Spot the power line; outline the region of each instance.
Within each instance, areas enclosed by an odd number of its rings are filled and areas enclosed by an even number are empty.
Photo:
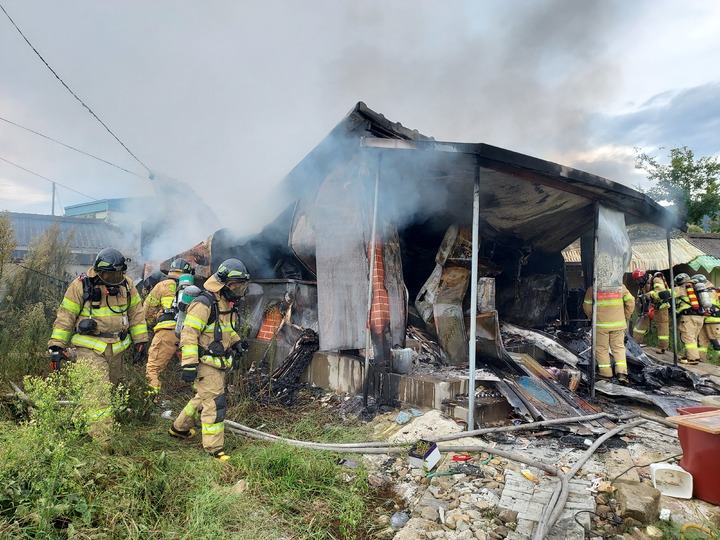
[[[4,158],[0,157],[0,160],[10,164],[25,171],[45,180],[58,185],[68,190],[89,198],[89,199],[97,201],[98,199],[95,198],[64,185],[32,171],[13,162]]]
[[[141,178],[145,177],[106,160],[69,145],[34,130],[21,125],[0,116],[0,120],[1,120],[15,126],[42,137],[61,145],[65,147],[112,166],[130,174],[134,175]]]
[[[21,36],[40,59],[59,81],[81,105],[87,109],[90,113],[135,160],[148,171],[149,174],[152,178],[152,171],[132,152],[129,149],[91,109],[77,96],[44,59],[18,27],[2,5],[0,3],[0,8]]]
[[[47,278],[65,286],[66,288],[70,283],[66,280],[51,276],[47,274],[19,263],[13,263],[22,268],[35,273],[43,276]]]

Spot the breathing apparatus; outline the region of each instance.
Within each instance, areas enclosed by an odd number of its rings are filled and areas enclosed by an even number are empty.
[[[175,330],[175,335],[179,338],[183,327],[187,308],[192,301],[202,292],[200,288],[194,285],[194,279],[192,275],[185,274],[181,276],[178,281],[178,286],[177,295],[174,303],[176,304],[177,312]]]

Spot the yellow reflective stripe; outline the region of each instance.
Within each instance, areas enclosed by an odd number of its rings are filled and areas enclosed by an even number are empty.
[[[113,306],[114,311],[107,307],[92,308],[92,317],[102,317],[123,316],[127,312],[125,303],[117,306]],[[85,306],[80,313],[81,316],[85,316],[89,317],[91,313],[89,308]]]
[[[584,301],[584,305],[585,304],[591,305],[592,303],[592,299],[585,299]]]
[[[598,304],[599,308],[601,306],[619,306],[623,304],[623,303],[622,299],[610,299],[606,300],[598,300],[597,306]]]
[[[703,347],[698,347],[698,351],[701,353],[706,353],[707,351],[707,347],[705,346]]]
[[[202,424],[202,434],[216,434],[224,432],[224,422],[221,422],[213,424]]]
[[[156,331],[160,329],[173,328],[176,326],[176,322],[173,320],[169,320],[167,321],[163,321],[159,323],[154,327]]]
[[[638,334],[645,335],[647,331],[645,330],[640,329],[634,326],[633,331],[634,332]]]
[[[616,367],[627,367],[627,361],[625,360],[616,360],[615,363]]]
[[[76,315],[80,313],[81,307],[80,305],[72,301],[67,298],[63,298],[61,303],[61,307],[67,310]]]
[[[200,357],[200,361],[205,364],[209,365],[218,369],[229,369],[232,365],[232,357],[227,358],[223,358],[215,357],[208,355]]]
[[[171,296],[166,296],[162,297],[161,302],[164,308],[166,309],[171,308],[174,300],[175,300],[175,296]]]
[[[619,321],[597,322],[597,328],[616,329],[620,329],[625,328],[626,323],[623,319]]]
[[[205,323],[200,319],[191,315],[187,314],[185,320],[184,324],[189,326],[194,329],[202,331],[205,325]]]
[[[71,342],[74,345],[95,350],[100,353],[104,352],[107,346],[107,343],[98,339],[78,334],[74,334],[72,337]]]
[[[598,363],[597,365],[599,369],[607,368],[611,367],[611,363],[606,363],[608,364],[602,363]]]
[[[663,340],[665,341],[669,340],[669,335],[658,335],[658,340],[663,341]]]
[[[709,316],[704,319],[704,323],[707,324],[711,324],[720,323],[720,317],[710,316]]]
[[[62,341],[66,343],[70,340],[71,332],[58,328],[53,328],[51,336],[51,339],[56,339]]]
[[[188,416],[195,419],[199,419],[200,418],[200,414],[196,411],[194,407],[192,407],[190,402],[188,402],[188,404],[184,407],[183,412]]]
[[[132,307],[141,303],[141,299],[139,295],[140,294],[136,294],[132,296],[130,302],[130,307]]]
[[[151,306],[154,307],[158,306],[160,304],[160,300],[150,294],[146,299],[146,303]]]
[[[112,350],[113,354],[116,354],[125,350],[129,347],[132,341],[131,340],[130,336],[126,336],[126,337],[123,341],[115,343],[112,344]]]
[[[182,352],[183,356],[190,355],[192,355],[197,356],[198,352],[198,346],[196,345],[183,345],[182,348]]]
[[[684,344],[686,349],[698,349],[697,344],[689,343],[691,344]]]
[[[627,301],[628,301],[634,298],[633,297],[630,293],[626,293],[622,298],[622,300]]]
[[[147,327],[145,323],[141,323],[141,324],[131,326],[129,329],[130,335],[134,337],[138,335],[147,333]]]

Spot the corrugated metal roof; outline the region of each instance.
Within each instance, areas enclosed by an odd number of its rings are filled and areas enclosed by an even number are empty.
[[[689,263],[690,267],[697,271],[701,269],[705,269],[708,273],[712,273],[715,268],[720,267],[720,259],[717,258],[710,255],[703,255],[696,258]]]
[[[63,238],[70,233],[74,232],[71,248],[72,252],[84,252],[96,254],[99,250],[106,247],[120,245],[126,236],[120,228],[100,220],[64,217],[47,215],[20,213],[9,213],[17,244],[16,251],[26,251],[31,241],[45,232],[55,223],[59,226]]]
[[[710,255],[716,258],[720,258],[720,234],[716,233],[688,233],[688,241],[693,245],[708,255]]]
[[[667,240],[662,241],[638,243],[632,245],[632,255],[629,269],[640,268],[646,270],[653,269],[662,270],[668,268],[668,263]],[[671,245],[673,262],[673,266],[680,264],[686,264],[696,258],[705,254],[700,250],[684,238],[671,239]],[[580,263],[580,247],[572,247],[562,251],[562,254],[566,263]]]

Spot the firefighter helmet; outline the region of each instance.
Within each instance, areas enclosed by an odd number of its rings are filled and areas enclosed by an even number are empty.
[[[192,274],[194,273],[191,266],[189,262],[183,258],[175,258],[171,263],[169,267],[169,272],[180,272],[184,274]]]
[[[675,276],[675,284],[679,286],[684,284],[690,281],[690,276],[686,273],[681,273]]]
[[[636,268],[632,273],[632,278],[636,281],[638,281],[646,277],[646,272],[640,268]]]
[[[225,284],[231,281],[248,281],[250,277],[246,267],[242,262],[234,258],[230,258],[221,263],[215,275],[217,280],[222,283]]]
[[[689,278],[693,281],[697,283],[706,283],[708,280],[706,276],[702,274],[699,273],[694,275]]]
[[[114,286],[119,285],[125,278],[124,273],[127,269],[127,260],[121,252],[114,248],[105,248],[97,254],[93,267],[97,273],[101,281],[107,285]]]

